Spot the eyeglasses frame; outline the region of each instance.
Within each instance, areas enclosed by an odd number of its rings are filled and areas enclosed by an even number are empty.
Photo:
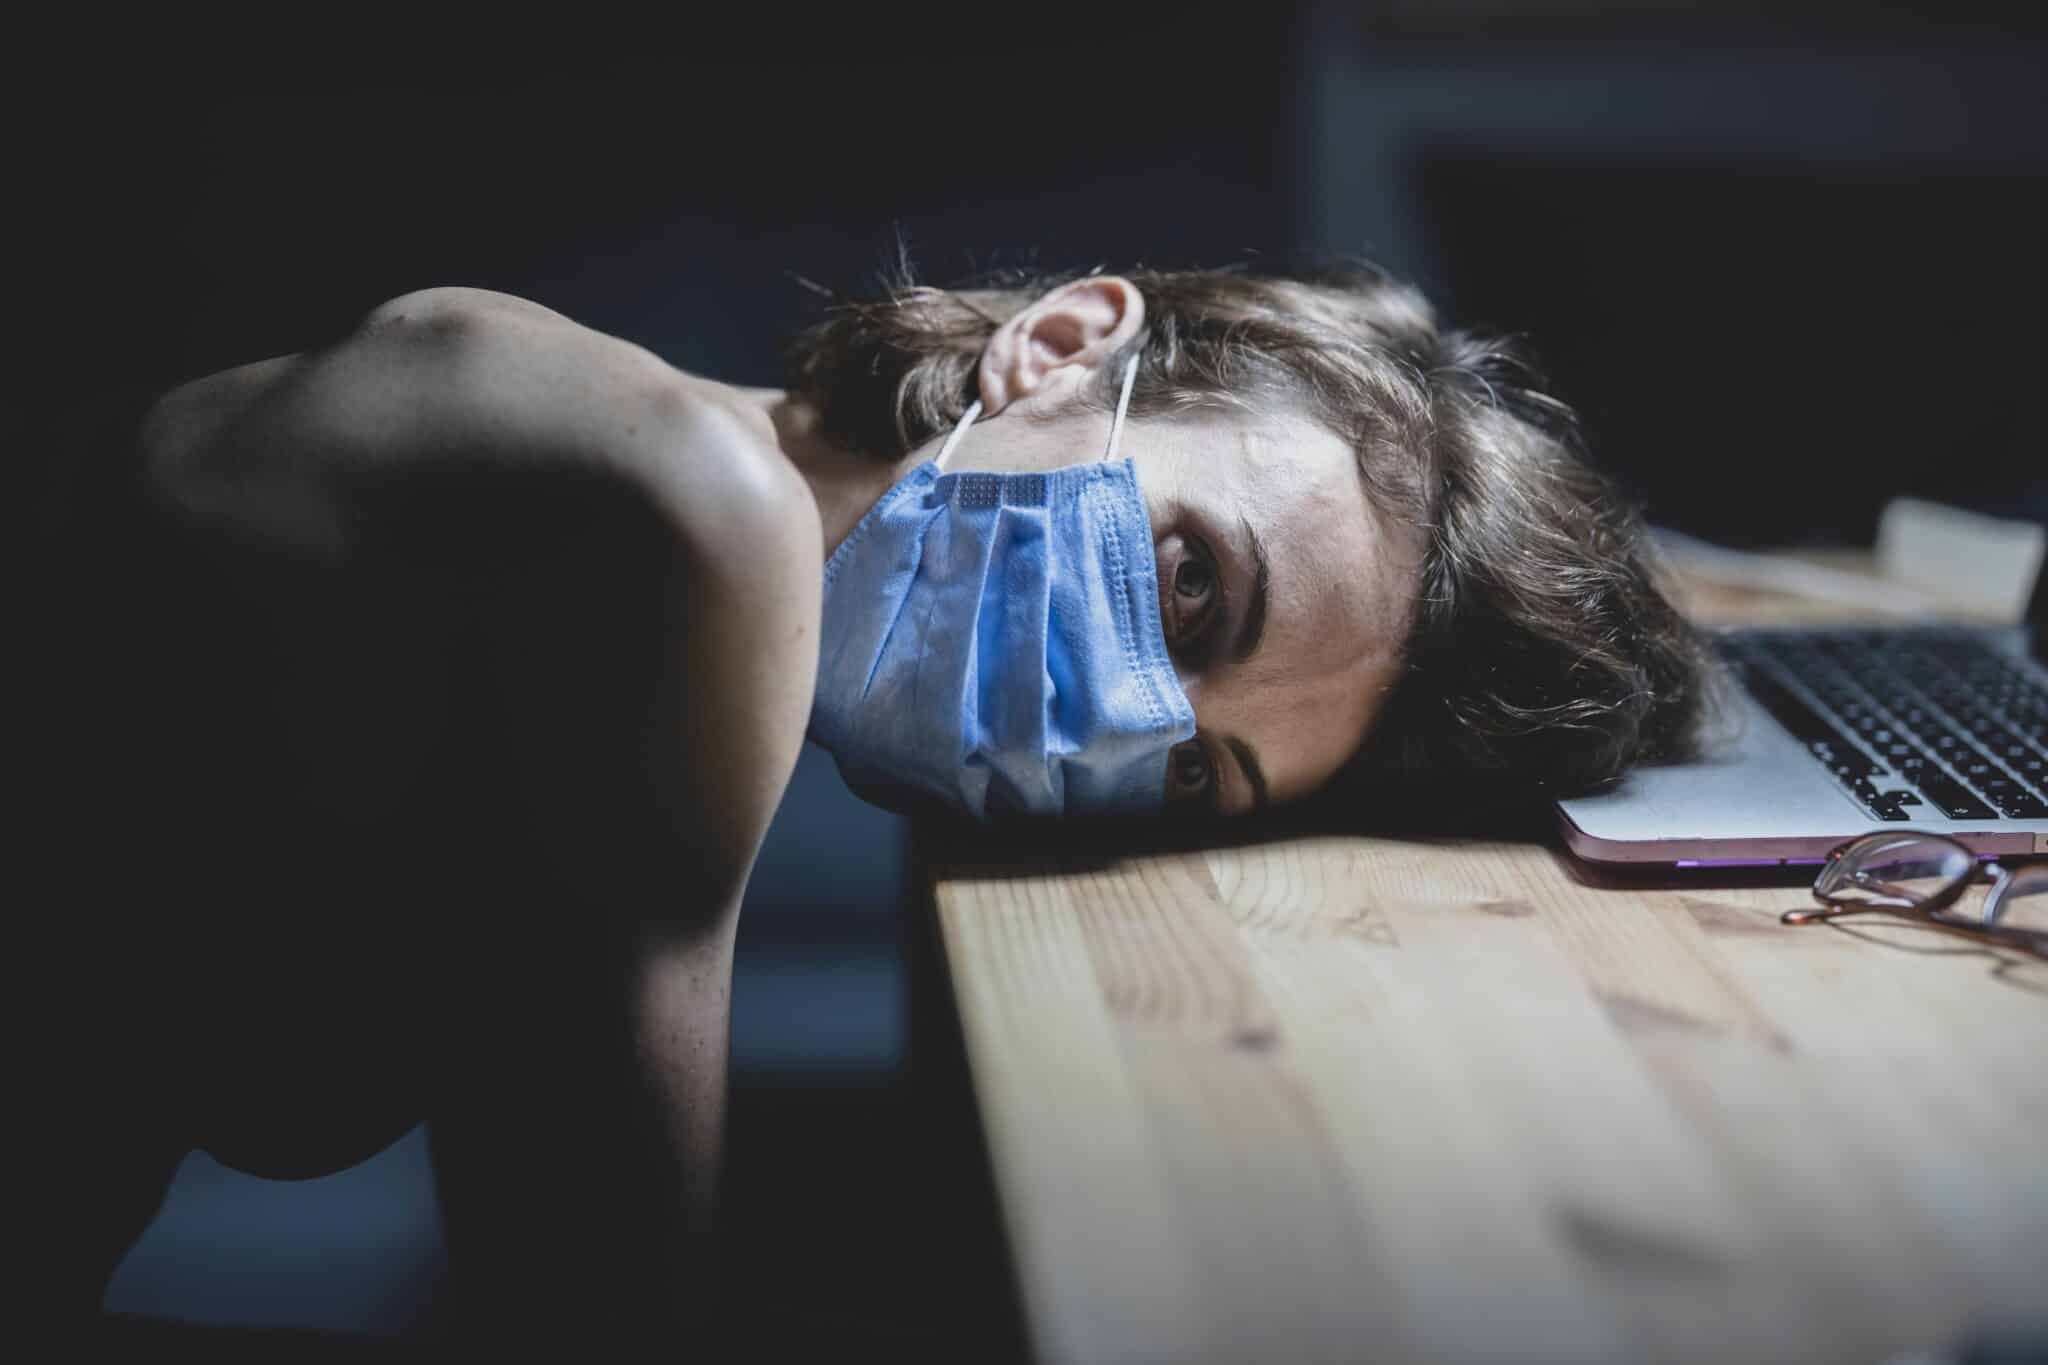
[[[1995,860],[1983,859],[1954,836],[1907,828],[1877,830],[1848,841],[1831,850],[1812,888],[1812,895],[1827,909],[1791,909],[1781,914],[1781,922],[1790,925],[1822,923],[1846,914],[1883,909],[1906,911],[1944,927],[1991,935],[1997,941],[2048,956],[2048,934],[2002,926],[2008,889],[2018,880],[2012,869]],[[1934,895],[1919,899],[1909,897],[1890,884],[1866,879],[1864,871],[1845,874],[1840,870],[1851,853],[1877,841],[1909,838],[1932,841],[1956,849],[1970,859],[1970,869]],[[1988,877],[1991,883],[1976,921],[1942,913],[1968,890]],[[1831,879],[1838,884],[1845,880],[1878,893],[1853,902],[1830,899],[1827,893]]]

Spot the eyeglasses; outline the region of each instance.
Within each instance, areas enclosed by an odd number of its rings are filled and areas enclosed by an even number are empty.
[[[1813,896],[1828,908],[1787,911],[1780,917],[1785,924],[1819,923],[1843,914],[1882,909],[1910,911],[1936,924],[1981,934],[2048,958],[2048,862],[2012,869],[1977,858],[1964,844],[1946,836],[1910,830],[1888,830],[1858,838],[1834,850],[1814,883]],[[1987,876],[1992,884],[1975,914],[1951,909],[1968,887]]]

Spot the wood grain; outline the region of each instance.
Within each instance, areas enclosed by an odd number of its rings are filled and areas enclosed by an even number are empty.
[[[2048,961],[1879,916],[1797,929],[1777,914],[1808,901],[1803,885],[1593,885],[1548,845],[1312,835],[1232,847],[1101,856],[1098,849],[994,861],[955,844],[927,870],[1038,1360],[1048,1361],[1870,1360],[1951,1345],[1970,1330],[2043,1318],[2048,1278]]]

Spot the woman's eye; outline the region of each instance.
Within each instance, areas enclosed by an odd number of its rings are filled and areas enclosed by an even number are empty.
[[[1162,581],[1164,588],[1162,610],[1166,617],[1170,638],[1178,649],[1193,646],[1204,634],[1206,625],[1217,613],[1221,592],[1214,562],[1200,543],[1189,536],[1175,534],[1163,543]]]
[[[1170,800],[1181,802],[1206,798],[1212,794],[1214,786],[1214,770],[1207,750],[1199,741],[1191,740],[1176,746],[1170,751],[1168,784]]]

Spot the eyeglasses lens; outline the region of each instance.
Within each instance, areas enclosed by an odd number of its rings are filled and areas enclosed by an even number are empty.
[[[2048,937],[2048,864],[2034,864],[2014,869],[2001,901],[2002,908],[1997,921],[1998,927]]]
[[[1957,845],[1919,835],[1881,836],[1852,848],[1827,869],[1816,890],[1829,901],[1841,904],[1923,904],[1972,874],[1973,856]]]

